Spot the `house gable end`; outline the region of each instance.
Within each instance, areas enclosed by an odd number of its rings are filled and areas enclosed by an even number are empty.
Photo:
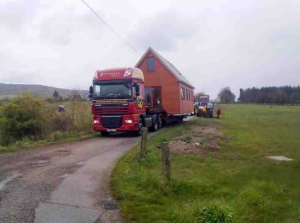
[[[143,62],[143,61],[149,57],[155,57],[166,70],[179,82],[193,89],[194,89],[193,85],[176,69],[174,65],[164,58],[154,50],[150,47],[148,49],[143,55],[140,59],[135,66],[136,67],[140,67],[140,66]]]

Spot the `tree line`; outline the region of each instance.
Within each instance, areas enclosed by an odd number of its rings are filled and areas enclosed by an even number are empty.
[[[214,101],[220,103],[226,103],[224,104],[234,103],[236,98],[235,94],[231,91],[230,87],[226,87],[224,88],[223,88],[219,91],[217,99],[212,101]],[[202,95],[206,95],[206,93],[204,92],[199,92],[195,94],[194,99],[195,97],[195,102],[200,102],[200,98]]]
[[[300,104],[300,86],[295,87],[289,86],[282,86],[280,87],[270,87],[254,88],[240,89],[240,93],[239,102],[242,103],[250,103],[271,104]]]

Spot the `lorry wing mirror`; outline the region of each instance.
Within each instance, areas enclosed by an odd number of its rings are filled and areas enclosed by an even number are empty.
[[[93,86],[90,86],[89,91],[89,98],[91,99],[93,96]]]
[[[140,94],[140,86],[138,84],[134,84],[135,89],[136,93],[136,96],[139,96]]]
[[[151,103],[151,101],[150,94],[147,94],[147,105],[150,105]]]

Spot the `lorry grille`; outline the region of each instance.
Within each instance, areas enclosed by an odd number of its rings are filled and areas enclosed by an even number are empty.
[[[95,115],[110,114],[123,114],[128,112],[128,105],[126,106],[121,105],[117,104],[103,104],[100,106],[95,105]]]
[[[122,116],[102,116],[102,126],[109,129],[115,129],[121,127],[122,123]]]

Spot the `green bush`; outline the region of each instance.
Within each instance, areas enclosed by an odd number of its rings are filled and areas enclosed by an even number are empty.
[[[6,144],[12,143],[14,141],[19,140],[26,136],[37,138],[41,137],[43,133],[43,127],[46,123],[45,115],[44,114],[46,110],[46,105],[44,100],[27,95],[23,95],[13,99],[2,106],[0,110],[0,127],[2,135],[5,135],[2,140]]]
[[[63,133],[59,131],[56,131],[52,133],[52,137],[51,138],[55,141],[57,141],[63,138],[64,137]]]
[[[61,103],[49,103],[44,99],[35,97],[29,94],[24,94],[4,103],[0,107],[0,145],[5,147],[9,145],[24,149],[29,145],[34,145],[36,141],[44,140],[57,141],[65,138],[72,137],[76,138],[83,134],[92,133],[92,118],[90,102],[76,101]],[[58,112],[58,107],[62,104],[66,107],[66,112]]]
[[[196,222],[203,223],[232,223],[233,221],[233,215],[229,207],[219,204],[209,204],[211,205],[207,205],[200,208],[198,214],[197,212],[197,217]]]

